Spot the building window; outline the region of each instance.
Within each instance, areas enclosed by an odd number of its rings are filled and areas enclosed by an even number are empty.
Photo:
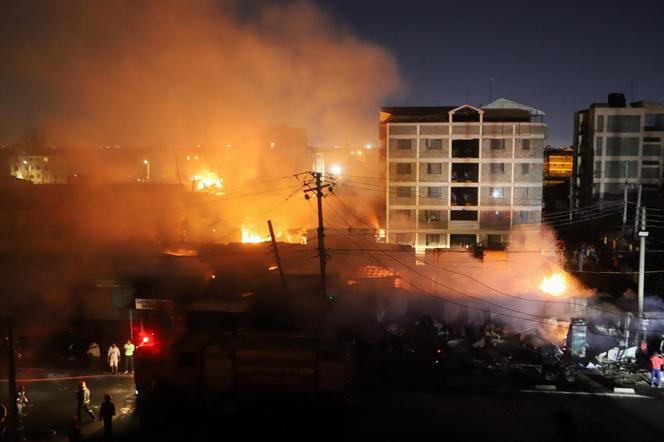
[[[504,188],[500,187],[490,187],[490,189],[489,191],[492,198],[503,198],[504,196]]]
[[[412,148],[412,144],[411,139],[398,139],[396,140],[397,146],[397,150],[411,150]]]
[[[530,140],[528,139],[523,139],[522,142],[522,150],[530,150]]]
[[[642,178],[658,178],[659,176],[659,168],[657,167],[644,167],[641,172],[642,176]]]
[[[521,174],[524,175],[528,175],[530,172],[530,164],[526,163],[522,163],[521,166]]]
[[[504,174],[505,170],[505,164],[503,163],[491,163],[490,166],[490,173],[493,174]]]
[[[427,173],[430,174],[441,174],[442,172],[442,163],[427,163]]]
[[[640,123],[641,119],[639,115],[609,115],[607,118],[607,126],[606,131],[616,133],[637,133],[641,131]]]
[[[595,155],[600,156],[603,154],[603,144],[604,138],[602,137],[597,137],[595,143]]]
[[[504,150],[505,148],[505,140],[503,139],[491,139],[490,142],[490,149],[493,150]]]
[[[603,132],[604,130],[604,116],[602,115],[598,115],[597,118],[597,123],[596,128],[595,128],[597,132]]]
[[[400,186],[396,188],[396,196],[399,198],[410,198],[411,196],[411,187]]]
[[[396,170],[398,175],[407,175],[411,174],[411,164],[409,163],[397,163]]]
[[[396,243],[402,245],[412,245],[412,235],[409,233],[397,233],[395,236]]]
[[[411,211],[408,209],[398,209],[396,210],[395,211],[395,216],[398,220],[403,221],[407,221],[411,220]]]
[[[527,187],[522,187],[520,193],[520,197],[525,199],[529,198],[529,188]]]
[[[605,163],[604,178],[625,178],[625,174],[627,173],[627,177],[632,178],[636,178],[638,170],[638,161],[606,161]]]
[[[477,221],[478,213],[476,210],[454,210],[450,212],[450,220],[455,221]]]
[[[442,139],[425,139],[425,145],[428,150],[442,150]]]
[[[661,149],[659,145],[645,144],[643,146],[643,156],[655,156],[659,157],[660,155]]]
[[[645,166],[659,166],[659,161],[644,161],[641,163]]]
[[[441,198],[442,194],[442,188],[440,187],[427,187],[427,198]]]
[[[594,177],[597,178],[601,178],[601,162],[599,161],[595,161],[594,168]]]
[[[522,222],[527,222],[528,220],[528,211],[519,211],[518,214],[519,220]]]
[[[426,245],[429,246],[436,246],[440,244],[440,234],[426,234]]]
[[[428,223],[441,221],[442,215],[442,211],[438,210],[424,210],[423,213],[423,220]]]
[[[606,156],[639,156],[639,138],[633,137],[624,138],[622,137],[608,137],[606,141]]]

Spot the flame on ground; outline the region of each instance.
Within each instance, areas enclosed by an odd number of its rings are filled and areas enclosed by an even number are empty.
[[[544,278],[539,288],[545,293],[555,296],[559,296],[565,293],[568,287],[568,284],[565,276],[561,273],[555,273],[551,275]]]

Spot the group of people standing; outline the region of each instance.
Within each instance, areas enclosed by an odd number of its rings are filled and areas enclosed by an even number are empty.
[[[129,338],[124,345],[124,355],[125,367],[124,374],[133,373],[134,371],[134,356],[135,346]],[[114,342],[109,348],[107,354],[107,360],[113,374],[118,374],[118,368],[121,357],[121,353],[119,348]]]

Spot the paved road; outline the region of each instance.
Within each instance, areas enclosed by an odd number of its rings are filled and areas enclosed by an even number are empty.
[[[664,398],[639,395],[616,395],[594,387],[591,391],[570,391],[544,392],[527,389],[488,392],[483,390],[426,393],[420,392],[354,393],[346,413],[311,413],[282,406],[261,410],[248,409],[244,415],[207,421],[197,420],[192,427],[195,433],[179,433],[173,440],[181,440],[180,436],[188,434],[196,440],[216,440],[219,435],[236,435],[248,439],[261,438],[265,440],[350,440],[354,441],[431,440],[459,441],[500,440],[575,441],[662,440],[660,435],[664,434]],[[66,440],[66,424],[75,411],[75,394],[79,377],[63,377],[63,373],[42,372],[42,376],[51,379],[25,382],[32,405],[24,422],[29,434],[36,436],[43,430],[56,429],[57,436],[48,440]],[[115,428],[126,436],[117,440],[137,440],[136,421],[131,416],[134,403],[134,388],[131,376],[103,376],[85,376],[92,391],[92,400],[96,410],[105,392],[112,394],[119,413]],[[97,422],[83,425],[85,440],[100,439],[101,424]],[[6,382],[1,382],[0,398],[6,399]]]
[[[134,408],[135,398],[135,389],[132,375],[82,375],[76,372],[52,372],[39,370],[19,371],[17,384],[26,386],[31,405],[26,411],[27,416],[24,417],[24,428],[31,439],[35,439],[51,430],[56,430],[56,437],[48,440],[66,440],[66,430],[72,416],[76,415],[76,391],[80,380],[85,379],[91,391],[92,409],[98,413],[99,407],[105,393],[110,393],[116,406],[116,425],[118,432],[129,430],[134,423],[131,417]],[[93,437],[101,430],[102,426],[99,422],[88,423],[87,416],[83,416],[83,434],[87,437]],[[0,384],[0,401],[5,404],[7,400],[7,382],[3,380]]]

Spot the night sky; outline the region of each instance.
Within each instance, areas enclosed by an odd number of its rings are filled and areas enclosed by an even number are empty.
[[[549,144],[556,146],[571,144],[573,112],[586,107],[593,102],[604,102],[609,92],[624,92],[628,100],[637,100],[664,102],[664,0],[631,1],[610,0],[502,1],[473,0],[467,1],[422,0],[416,1],[341,0],[318,0],[321,5],[363,38],[388,47],[396,57],[404,85],[402,93],[389,99],[389,105],[444,105],[465,103],[467,95],[471,104],[485,104],[489,98],[489,79],[493,76],[493,97],[507,97],[547,112],[546,121],[549,125]]]
[[[394,60],[400,82],[390,65],[381,71],[387,62],[374,51],[372,57],[348,55],[343,51],[333,52],[345,60],[351,59],[355,68],[344,67],[347,77],[339,76],[327,68],[310,75],[322,87],[334,87],[336,92],[328,95],[341,108],[358,108],[372,123],[380,105],[427,105],[486,104],[489,100],[489,82],[493,77],[492,98],[505,97],[545,111],[550,130],[548,143],[554,146],[571,144],[573,112],[596,102],[604,102],[609,92],[624,92],[629,100],[664,101],[664,0],[493,1],[395,0],[310,0],[330,18],[331,28],[342,30],[344,50],[353,45],[352,41],[369,42]],[[21,1],[9,1],[0,7],[0,143],[13,142],[23,129],[38,126],[43,115],[59,117],[66,123],[73,118],[85,117],[87,110],[79,110],[80,102],[62,103],[63,92],[70,86],[72,93],[63,101],[79,97],[78,83],[91,83],[92,76],[73,77],[65,75],[68,68],[79,68],[78,53],[71,51],[59,41],[53,42],[42,29],[52,27],[50,21],[58,20],[58,29],[68,32],[70,15],[62,5],[88,6],[88,2],[48,2],[51,11],[36,0],[21,8],[6,5],[22,5]],[[366,77],[363,86],[385,82],[372,90],[374,95],[352,92],[345,103],[337,98],[342,92],[336,83],[352,86],[347,78],[359,79],[358,70]],[[128,33],[113,24],[111,31],[120,34],[103,41],[114,49],[107,51],[111,66],[119,65],[128,59],[112,42],[126,39]],[[102,84],[108,74],[104,62],[106,55],[91,42],[86,52],[103,54],[87,64],[99,63],[97,82]],[[298,56],[299,42],[310,40],[291,31],[293,25],[280,20],[282,30],[272,30],[295,39],[290,56]],[[168,57],[171,51],[168,40],[155,38],[155,42],[154,48]],[[24,51],[38,47],[45,55],[25,63]],[[305,57],[290,71],[305,72],[312,63]],[[66,42],[79,50],[89,38],[69,38]],[[163,78],[165,83],[196,83],[175,76]],[[254,0],[263,4],[289,5],[291,0]],[[270,99],[269,104],[282,108],[284,99]],[[315,117],[326,109],[313,108],[309,113]],[[298,23],[297,8],[293,7],[293,23]],[[133,20],[135,28],[141,30],[140,20]],[[188,99],[175,95],[171,102]],[[195,46],[189,59],[197,59]],[[232,4],[234,0],[209,0]],[[387,72],[382,80],[375,72]],[[361,64],[367,60],[374,71]],[[61,76],[51,79],[51,70]],[[339,131],[350,124],[336,125]],[[287,80],[275,82],[279,88]],[[165,34],[158,28],[153,35]],[[263,45],[271,49],[272,40]],[[270,58],[257,55],[258,61]],[[99,108],[108,105],[98,100]],[[250,97],[245,103],[258,102]],[[91,5],[109,5],[102,1]],[[210,70],[212,78],[219,74]],[[170,87],[162,87],[177,95]],[[311,126],[306,119],[302,126]],[[148,76],[149,70],[138,74]]]

